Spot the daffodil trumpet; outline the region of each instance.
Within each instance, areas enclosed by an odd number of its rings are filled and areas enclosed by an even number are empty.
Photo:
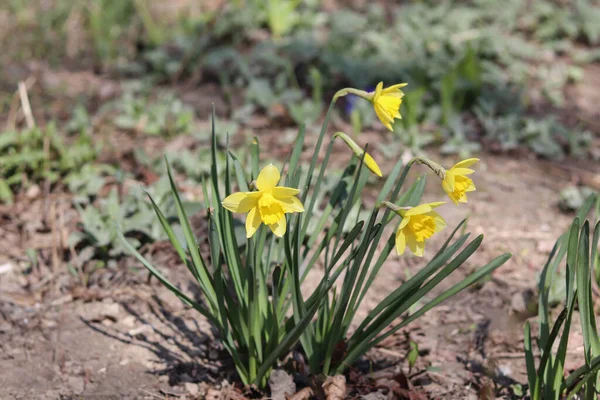
[[[423,204],[413,207],[400,207],[390,202],[384,201],[380,205],[387,207],[402,218],[396,234],[396,249],[398,255],[403,255],[407,246],[415,256],[422,257],[424,253],[426,240],[430,238],[436,233],[446,227],[446,222],[434,209],[446,203],[438,202]]]
[[[247,213],[246,224],[246,232],[247,238],[251,238],[263,222],[277,237],[281,237],[285,234],[287,223],[285,214],[299,212],[304,212],[304,207],[300,200],[295,196],[299,193],[298,189],[280,186],[277,185],[280,179],[280,172],[275,166],[269,164],[261,170],[254,184],[258,191],[250,192],[240,192],[234,193],[226,197],[222,202],[222,206],[229,211],[236,213]]]
[[[370,154],[364,150],[346,134],[342,132],[337,132],[334,134],[334,138],[338,137],[342,139],[354,153],[358,158],[362,160],[366,167],[372,172],[379,177],[382,177],[382,173],[378,165]]]

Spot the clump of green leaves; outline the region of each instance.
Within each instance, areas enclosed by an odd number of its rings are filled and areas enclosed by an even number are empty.
[[[167,237],[161,226],[160,221],[156,220],[152,205],[145,201],[147,193],[151,195],[164,212],[169,220],[176,216],[176,209],[170,194],[170,188],[168,179],[165,176],[147,188],[139,186],[132,187],[127,194],[121,199],[117,188],[113,188],[107,197],[98,199],[96,205],[91,204],[84,207],[78,203],[75,203],[81,217],[80,230],[72,233],[69,238],[69,244],[81,250],[85,248],[90,248],[94,250],[88,253],[91,258],[107,261],[111,259],[119,258],[126,253],[126,249],[118,238],[120,232],[127,236],[134,247],[139,248],[144,245]],[[185,205],[188,212],[199,210],[198,203],[188,201]]]
[[[161,93],[155,98],[141,94],[135,94],[131,92],[126,92],[121,98],[107,107],[112,107],[117,110],[117,114],[114,119],[114,124],[121,129],[130,130],[156,136],[173,136],[179,134],[188,134],[191,130],[193,119],[193,111],[185,105],[171,93]]]
[[[596,225],[591,236],[589,220],[582,223],[595,201],[595,196],[590,196],[578,212],[569,230],[558,239],[541,274],[539,284],[539,316],[540,330],[537,342],[541,357],[536,368],[534,357],[530,323],[525,324],[525,355],[530,395],[533,400],[571,398],[575,396],[588,400],[596,399],[598,390],[597,385],[600,368],[600,348],[592,292],[592,282],[597,258],[600,235],[600,223]],[[567,347],[574,314],[577,310],[579,314],[584,343],[585,364],[565,377],[564,370],[567,354]],[[557,276],[557,269],[566,257],[566,293],[561,302],[567,303],[553,323],[550,316],[550,297],[553,281]],[[558,340],[558,347],[554,346]]]
[[[97,156],[98,150],[92,142],[91,136],[84,132],[74,139],[67,143],[57,131],[55,124],[51,123],[44,128],[36,127],[19,131],[15,130],[2,132],[0,136],[0,201],[10,201],[17,190],[25,188],[32,184],[38,184],[42,182],[56,183],[60,179],[78,170],[84,165],[94,160]]]

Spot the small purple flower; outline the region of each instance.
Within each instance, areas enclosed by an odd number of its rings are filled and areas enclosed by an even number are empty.
[[[351,94],[346,97],[345,107],[344,105],[344,110],[347,115],[350,115],[353,111],[356,105],[356,102],[359,97]],[[376,87],[370,86],[368,86],[365,90],[365,91],[370,92],[374,91]]]

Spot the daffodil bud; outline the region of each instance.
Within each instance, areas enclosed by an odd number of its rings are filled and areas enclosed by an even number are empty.
[[[388,202],[382,202],[383,205],[389,208],[402,217],[402,221],[399,226],[396,235],[396,249],[398,255],[403,255],[407,246],[413,254],[419,257],[423,257],[426,241],[436,233],[446,227],[446,222],[434,209],[445,203],[443,202],[438,202],[422,204],[415,207],[403,208]]]
[[[375,161],[370,154],[366,152],[348,136],[342,132],[337,132],[333,137],[340,137],[350,148],[359,159],[363,159],[365,166],[377,176],[382,177],[382,173],[379,167]]]

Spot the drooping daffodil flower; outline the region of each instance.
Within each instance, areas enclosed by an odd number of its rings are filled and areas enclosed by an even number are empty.
[[[339,98],[351,94],[355,95],[372,103],[376,114],[379,119],[386,128],[391,131],[393,130],[392,124],[395,119],[401,119],[400,108],[404,94],[401,88],[407,86],[407,82],[393,85],[386,88],[383,87],[383,82],[379,82],[374,91],[370,92],[352,88],[346,88],[339,90],[334,96],[333,103]]]
[[[388,202],[383,201],[382,205],[387,207],[403,218],[397,230],[395,243],[398,255],[402,255],[408,247],[415,256],[422,257],[424,253],[426,241],[436,233],[446,227],[446,221],[433,209],[446,203],[438,202],[423,204],[413,207],[400,207]]]
[[[394,119],[401,119],[400,108],[404,94],[400,89],[408,84],[406,83],[397,84],[383,89],[383,82],[380,82],[376,87],[375,91],[370,93],[371,97],[370,101],[372,102],[376,114],[379,119],[386,128],[391,131],[393,130],[392,125]]]
[[[448,195],[455,204],[467,202],[467,193],[477,190],[472,180],[467,176],[476,172],[472,169],[468,168],[480,160],[476,158],[471,158],[459,162],[449,169],[445,171],[445,176],[442,181],[442,188]]]

